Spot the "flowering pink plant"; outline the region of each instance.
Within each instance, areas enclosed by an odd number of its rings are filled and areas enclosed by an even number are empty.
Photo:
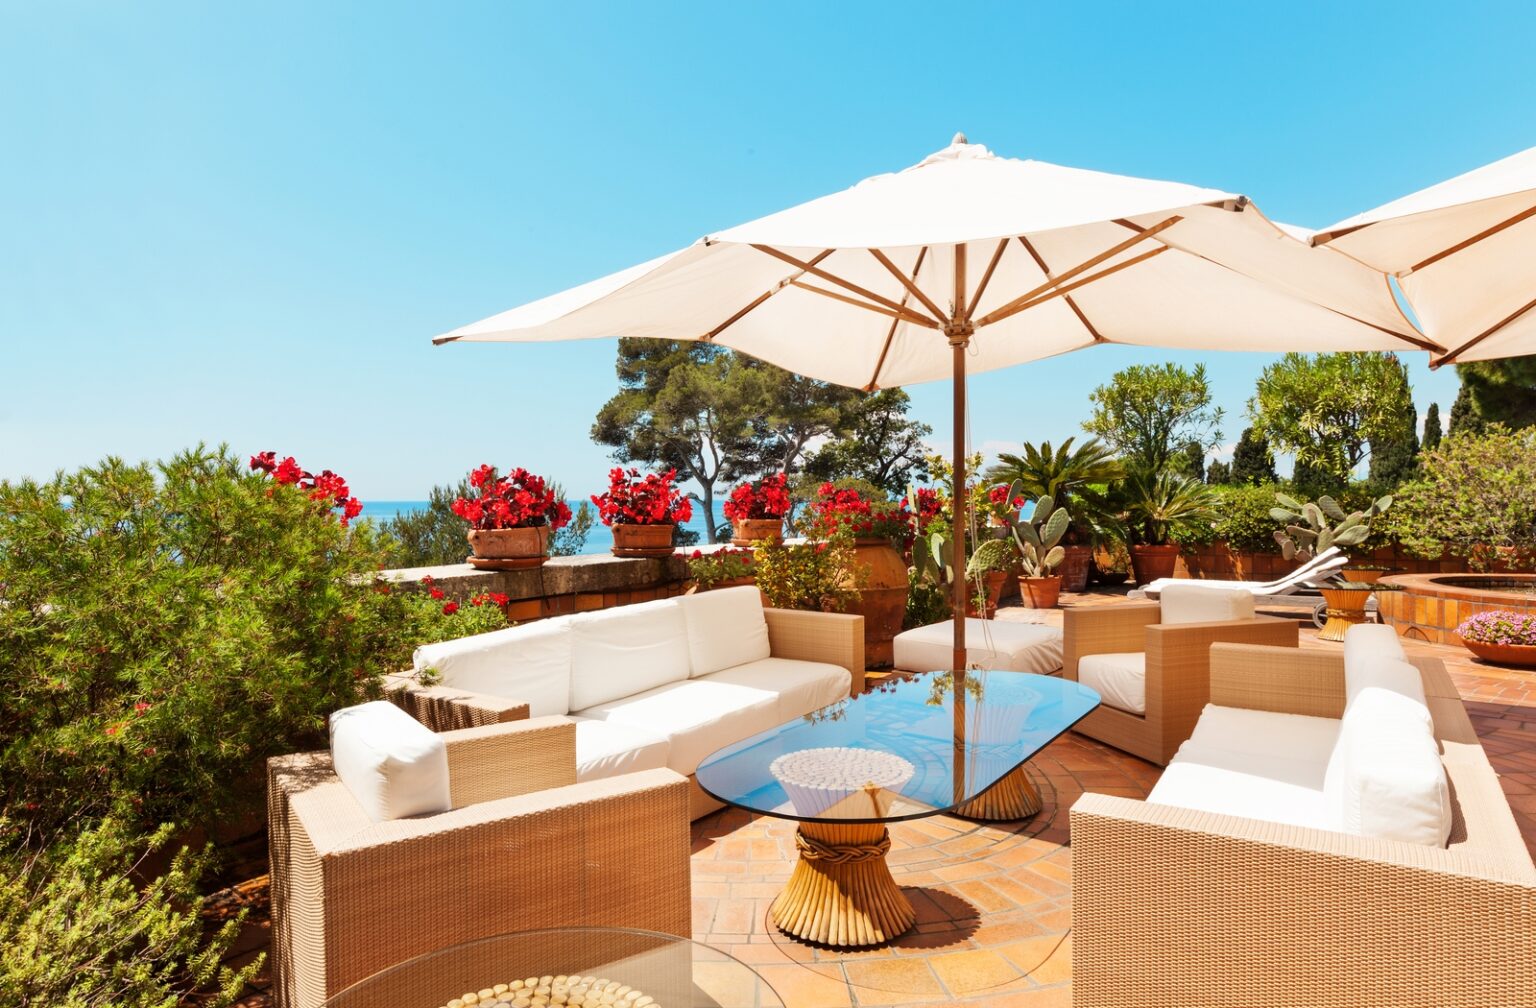
[[[1456,629],[1458,636],[1465,640],[1488,644],[1536,646],[1536,615],[1528,615],[1506,610],[1494,610],[1476,614],[1461,623]]]
[[[609,492],[591,497],[603,523],[610,526],[618,524],[648,525],[685,524],[692,516],[691,501],[675,487],[676,469],[662,473],[642,473],[637,469],[614,468],[610,472]]]
[[[479,491],[479,497],[457,498],[451,505],[451,510],[470,524],[472,528],[484,530],[539,527],[547,525],[552,529],[560,529],[571,520],[570,507],[558,497],[545,479],[522,468],[513,469],[503,478],[491,465],[482,465],[468,475],[470,486]]]
[[[362,502],[351,495],[346,479],[327,469],[316,475],[302,469],[291,456],[278,461],[274,451],[265,451],[252,456],[249,461],[251,470],[265,472],[279,485],[291,485],[308,494],[310,500],[325,504],[325,510],[341,509],[340,522],[344,527],[362,511]]]
[[[790,510],[791,502],[787,487],[787,476],[781,472],[766,477],[756,484],[744,483],[734,488],[722,508],[725,518],[730,521],[774,519],[782,519]]]

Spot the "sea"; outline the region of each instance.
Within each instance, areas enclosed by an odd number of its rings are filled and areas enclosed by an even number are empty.
[[[360,517],[373,519],[377,523],[381,524],[401,514],[416,510],[424,510],[429,506],[427,501],[365,501]],[[600,522],[593,522],[581,554],[608,554],[612,546],[611,530]],[[699,533],[701,543],[707,540],[707,522],[700,507],[695,503],[693,518],[684,527]],[[568,499],[567,503],[574,513],[582,502],[576,499]],[[717,514],[717,522],[723,521]]]

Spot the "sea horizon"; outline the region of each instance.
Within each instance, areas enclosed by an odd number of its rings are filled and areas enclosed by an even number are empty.
[[[364,501],[359,517],[372,519],[381,525],[393,518],[417,510],[425,510],[430,506],[427,500],[389,500],[385,501]],[[610,553],[613,543],[611,530],[599,521],[595,521],[588,534],[580,555],[595,555]],[[701,542],[708,542],[707,527],[702,508],[695,504],[693,519],[684,524],[684,528],[697,532]],[[590,506],[590,501],[577,498],[567,498],[567,503],[574,513],[583,502]]]

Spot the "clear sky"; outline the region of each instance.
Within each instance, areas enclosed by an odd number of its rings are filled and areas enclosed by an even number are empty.
[[[1536,75],[1530,59],[1536,4],[1207,4],[717,3],[713,4],[75,3],[0,3],[0,478],[46,475],[109,455],[156,458],[198,441],[227,441],[242,454],[270,448],[346,474],[364,499],[416,499],[482,461],[529,466],[584,494],[597,488],[610,461],[586,436],[594,412],[614,390],[612,343],[430,346],[431,335],[687,244],[702,235],[913,163],[961,130],[1001,154],[1245,192],[1276,219],[1317,227],[1536,143]],[[1105,347],[975,378],[971,427],[977,445],[1060,438],[1077,432],[1090,390],[1126,363],[1198,356]],[[1207,360],[1233,440],[1264,356],[1232,353]],[[1410,355],[1417,403],[1449,406],[1458,382]],[[913,388],[917,414],[948,439],[948,384]]]

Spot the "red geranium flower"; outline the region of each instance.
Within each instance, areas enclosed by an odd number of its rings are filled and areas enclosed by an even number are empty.
[[[481,465],[470,473],[468,479],[471,486],[480,492],[478,497],[459,497],[450,506],[452,511],[476,529],[487,530],[512,528],[549,527],[557,530],[570,522],[571,514],[568,505],[557,497],[553,489],[544,478],[533,474],[522,468],[513,469],[505,476],[500,476],[494,466]]]
[[[591,497],[598,510],[599,516],[605,525],[626,524],[651,525],[686,523],[692,516],[692,502],[675,487],[676,469],[661,474],[651,473],[643,474],[637,469],[616,468],[610,471],[609,492]]]
[[[442,608],[443,613],[446,615],[452,615],[458,611],[459,607],[458,603],[449,600]]]
[[[790,510],[791,502],[787,489],[787,476],[781,472],[768,476],[756,484],[743,483],[732,490],[722,508],[725,517],[731,521],[766,519],[782,519]]]

